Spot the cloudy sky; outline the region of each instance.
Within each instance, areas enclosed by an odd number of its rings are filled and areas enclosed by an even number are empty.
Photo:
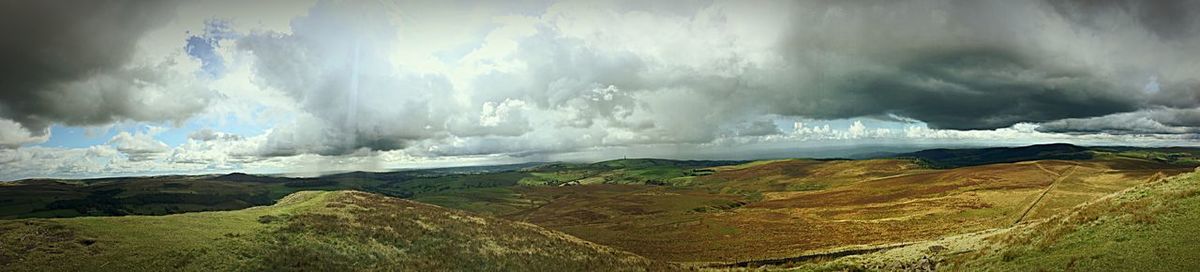
[[[40,177],[88,177],[182,173],[303,173],[554,160],[599,160],[623,157],[708,158],[740,159],[779,156],[823,156],[904,147],[1023,144],[1061,142],[1091,145],[1196,145],[1200,129],[1200,1],[569,1],[51,1],[0,1],[0,122],[0,180]]]

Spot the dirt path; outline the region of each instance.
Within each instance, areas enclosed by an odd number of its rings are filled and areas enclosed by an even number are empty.
[[[1052,182],[1024,211],[1010,226],[1014,226],[1018,224],[1024,220],[1029,214],[1052,189],[1061,181],[1069,177],[1075,171],[1078,166],[1072,166],[1064,173],[1060,175],[1054,180]],[[1038,167],[1046,171],[1050,171],[1044,168],[1039,164]]]
[[[1062,175],[1062,173],[1055,172],[1046,168],[1039,162],[1033,164],[1042,171],[1047,173],[1053,176],[1058,177]]]

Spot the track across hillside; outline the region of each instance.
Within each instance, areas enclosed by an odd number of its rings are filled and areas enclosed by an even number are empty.
[[[1078,166],[1072,166],[1062,173],[1055,179],[1051,183],[1023,212],[1012,224],[1011,226],[1015,226],[1024,220],[1028,215],[1042,200],[1059,182],[1069,177],[1075,171]],[[1045,171],[1052,172],[1052,171],[1046,169],[1039,164],[1038,163],[1038,167]]]

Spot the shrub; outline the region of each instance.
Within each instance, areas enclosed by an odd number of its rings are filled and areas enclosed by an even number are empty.
[[[257,220],[258,222],[264,224],[268,224],[277,221],[279,218],[275,216],[271,215],[262,215],[264,216],[260,216]]]

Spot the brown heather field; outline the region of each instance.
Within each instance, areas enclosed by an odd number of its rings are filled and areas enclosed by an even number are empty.
[[[500,216],[558,230],[590,241],[628,251],[653,259],[700,264],[779,259],[854,246],[886,245],[921,241],[945,236],[1010,226],[1017,222],[1045,218],[1095,198],[1159,178],[1192,170],[1187,167],[1126,158],[1108,158],[1089,161],[1063,161],[1051,160],[996,164],[948,169],[928,169],[907,160],[820,161],[812,160],[783,160],[713,168],[714,174],[675,180],[679,186],[617,185],[610,184],[554,187],[524,187],[517,190],[527,207]]]

